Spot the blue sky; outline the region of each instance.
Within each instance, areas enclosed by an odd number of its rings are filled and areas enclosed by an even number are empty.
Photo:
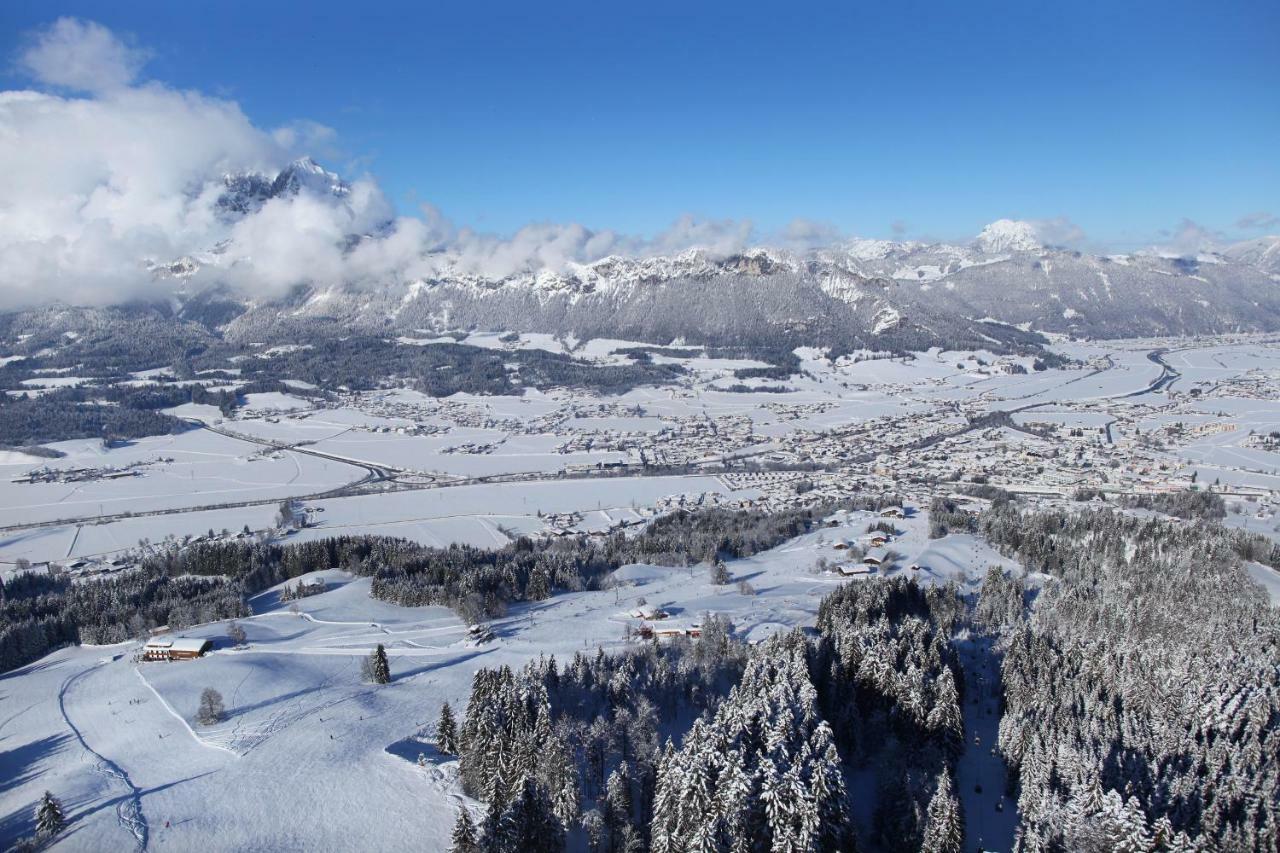
[[[995,218],[1070,218],[1093,240],[1119,247],[1147,243],[1185,218],[1239,237],[1260,233],[1234,225],[1245,214],[1280,210],[1280,2],[922,3],[529,3],[401,4],[194,2],[7,2],[0,11],[0,53],[13,58],[27,33],[65,14],[95,20],[152,52],[143,77],[233,100],[261,127],[311,119],[337,131],[321,158],[345,170],[370,171],[403,212],[430,201],[459,223],[504,233],[532,221],[575,222],[637,234],[654,233],[682,214],[750,220],[766,232],[801,217],[865,236],[964,237]],[[7,61],[0,82],[7,90],[31,84]]]

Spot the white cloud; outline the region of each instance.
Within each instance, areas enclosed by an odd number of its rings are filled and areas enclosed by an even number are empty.
[[[787,224],[779,235],[777,242],[789,248],[801,250],[828,246],[841,240],[843,236],[833,224],[798,217]]]
[[[1081,227],[1065,216],[1059,216],[1053,218],[1032,220],[1030,223],[1040,243],[1049,246],[1060,246],[1079,249],[1087,243],[1087,235]]]
[[[142,268],[143,259],[169,260],[212,245],[225,235],[214,211],[221,173],[242,167],[275,171],[291,154],[247,120],[235,104],[151,85],[114,91],[89,98],[64,97],[28,91],[0,92],[0,220],[0,302],[14,304],[53,297],[82,302],[100,302],[99,290],[112,298],[141,295],[150,281]]]
[[[1222,232],[1203,225],[1185,217],[1172,232],[1167,234],[1166,241],[1158,248],[1163,252],[1189,257],[1205,252],[1212,252],[1220,250],[1229,242]]]
[[[1257,211],[1245,215],[1235,222],[1237,227],[1244,230],[1254,230],[1269,229],[1280,225],[1280,217],[1265,211]]]
[[[357,179],[341,197],[306,188],[295,197],[274,198],[237,221],[228,222],[217,207],[227,173],[258,172],[271,177],[301,153],[334,151],[334,133],[322,125],[302,120],[274,130],[256,127],[233,102],[152,83],[134,85],[145,56],[96,23],[62,19],[32,37],[18,64],[41,86],[83,91],[82,97],[46,91],[0,91],[0,260],[0,309],[58,299],[77,304],[99,304],[165,294],[176,282],[156,278],[146,269],[149,262],[165,263],[188,255],[215,261],[201,266],[195,285],[224,280],[258,296],[276,296],[296,284],[377,284],[432,275],[445,263],[453,270],[493,277],[594,261],[611,254],[668,254],[695,247],[717,257],[743,250],[753,235],[751,222],[683,217],[649,240],[572,224],[532,224],[505,238],[457,228],[429,204],[419,217],[397,217],[375,182]],[[795,223],[787,232],[792,239],[818,239],[821,227]],[[371,235],[354,246],[349,246],[351,235]]]
[[[148,56],[147,52],[131,47],[102,25],[64,16],[46,29],[35,34],[29,46],[19,57],[18,64],[37,81],[49,85],[90,92],[103,92],[121,89],[134,81]]]
[[[641,254],[674,254],[693,248],[701,248],[714,257],[724,257],[741,251],[750,245],[753,232],[753,224],[748,220],[721,219],[717,220],[700,219],[686,214],[642,247]]]

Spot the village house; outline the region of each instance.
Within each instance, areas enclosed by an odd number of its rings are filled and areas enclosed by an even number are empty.
[[[868,566],[874,566],[878,567],[884,564],[888,557],[888,551],[883,548],[877,548],[868,552],[863,559],[863,563]]]

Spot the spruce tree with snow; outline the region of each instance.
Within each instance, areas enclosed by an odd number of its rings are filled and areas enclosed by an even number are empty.
[[[196,718],[200,725],[209,726],[214,725],[222,721],[225,716],[225,710],[221,694],[213,688],[205,688],[202,692]]]
[[[553,812],[567,830],[577,821],[580,809],[580,781],[575,761],[572,756],[560,741],[556,739],[548,757],[546,763],[550,768],[547,773]]]
[[[623,762],[609,777],[606,787],[604,818],[617,847],[616,841],[620,837],[623,827],[629,825],[632,818],[632,787],[627,763]]]
[[[46,839],[51,838],[61,832],[65,825],[65,819],[62,804],[50,791],[46,791],[37,810],[37,831],[39,836]]]
[[[525,776],[521,781],[515,794],[496,822],[489,822],[483,842],[485,850],[494,853],[560,853],[564,850],[565,840],[561,825],[552,812],[549,800],[541,786],[532,778]]]
[[[442,706],[436,728],[436,742],[438,750],[442,753],[448,755],[456,755],[458,750],[457,741],[457,731],[455,719],[450,704],[446,701]]]
[[[606,847],[605,842],[607,831],[604,819],[600,811],[596,809],[592,809],[582,814],[581,825],[587,839],[589,853],[604,853]],[[654,847],[655,853],[658,849]]]
[[[387,654],[383,645],[379,643],[369,658],[370,663],[371,679],[375,684],[388,684],[391,680],[391,676]]]
[[[951,669],[944,667],[935,682],[935,691],[933,705],[928,714],[926,724],[929,729],[937,734],[952,761],[957,760],[964,749],[963,721],[956,684]]]
[[[960,803],[953,790],[950,772],[944,767],[938,778],[936,788],[928,807],[923,841],[921,847],[922,853],[962,853],[964,826],[960,808]]]
[[[481,849],[477,840],[475,827],[467,809],[460,807],[452,834],[451,853],[481,853]]]

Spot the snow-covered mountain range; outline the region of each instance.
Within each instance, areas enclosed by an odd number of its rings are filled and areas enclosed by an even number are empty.
[[[899,349],[950,346],[1029,347],[1042,331],[1098,338],[1275,330],[1280,327],[1280,237],[1267,237],[1188,257],[1153,251],[1122,255],[1094,255],[1042,244],[1032,223],[1003,219],[987,225],[971,242],[960,244],[860,239],[803,252],[763,246],[729,253],[694,248],[673,254],[612,255],[587,262],[527,263],[498,275],[448,245],[422,252],[404,272],[351,281],[340,275],[299,281],[285,298],[261,297],[235,289],[235,270],[245,257],[220,244],[180,259],[149,263],[153,275],[170,282],[171,310],[232,339],[263,340],[336,331],[439,331],[470,329],[547,332],[583,338],[605,336],[666,343],[674,340],[772,347],[817,344],[843,348]],[[344,210],[352,204],[352,185],[308,158],[294,162],[275,175],[247,172],[224,175],[215,209],[232,233],[274,200],[309,201]],[[362,216],[360,230],[337,240],[345,254],[376,251],[394,240],[394,224]]]

